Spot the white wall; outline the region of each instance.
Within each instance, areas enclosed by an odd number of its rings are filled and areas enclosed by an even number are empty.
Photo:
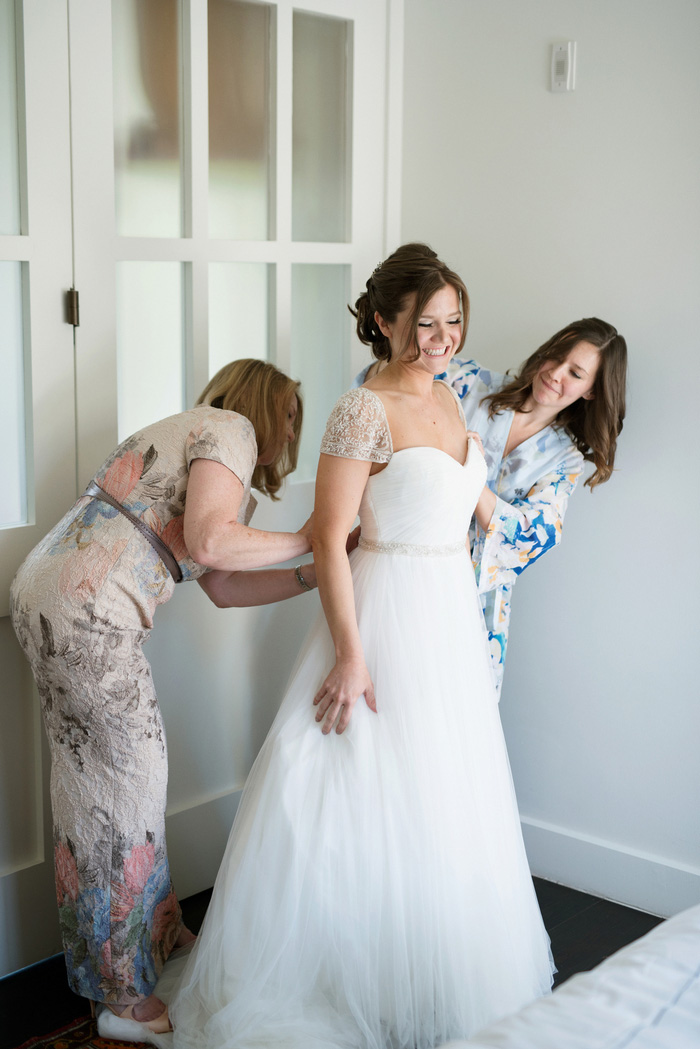
[[[582,489],[572,498],[561,547],[523,577],[516,588],[502,714],[534,873],[666,915],[700,900],[700,711],[696,653],[698,569],[693,533],[699,517],[695,430],[700,372],[700,63],[700,4],[688,0],[406,0],[402,240],[426,239],[465,279],[473,300],[468,352],[497,370],[515,366],[555,331],[576,318],[595,314],[615,324],[627,339],[631,357],[628,412],[613,480],[592,494]],[[564,39],[579,44],[576,92],[556,95],[548,90],[550,45]]]

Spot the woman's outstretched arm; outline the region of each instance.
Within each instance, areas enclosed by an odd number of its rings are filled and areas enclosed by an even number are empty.
[[[370,709],[376,711],[373,685],[366,666],[356,618],[353,585],[346,549],[347,536],[354,523],[371,466],[368,461],[321,454],[316,481],[316,497],[314,515],[313,551],[320,596],[334,645],[336,662],[313,700],[318,709],[316,719],[323,722],[322,730],[326,735],[334,729],[341,734],[349,722],[357,698],[363,694]]]
[[[194,459],[190,467],[184,516],[184,540],[191,557],[199,564],[225,571],[235,571],[268,566],[307,554],[311,548],[311,518],[296,532],[272,532],[251,528],[236,521],[244,492],[243,485],[237,476],[223,464],[207,459]]]
[[[213,603],[219,608],[242,607],[249,607],[279,602],[306,592],[297,579],[294,568],[228,572],[215,570],[199,577],[197,581]],[[304,581],[309,589],[315,589],[317,584],[314,563],[310,562],[301,566],[300,570]]]
[[[300,565],[296,568],[268,569],[229,572],[218,570],[213,570],[198,578],[198,583],[216,606],[221,608],[257,606],[282,601],[317,588],[316,566],[312,561]],[[360,530],[358,526],[346,538],[346,552],[351,552],[358,544]]]

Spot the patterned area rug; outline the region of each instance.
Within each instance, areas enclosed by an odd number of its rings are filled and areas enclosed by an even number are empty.
[[[117,1042],[101,1038],[98,1034],[95,1020],[89,1016],[80,1018],[65,1027],[48,1035],[32,1038],[17,1049],[140,1049],[153,1049],[143,1043],[123,1042]]]

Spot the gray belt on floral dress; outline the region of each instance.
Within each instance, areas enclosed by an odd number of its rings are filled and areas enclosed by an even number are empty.
[[[169,548],[146,524],[127,509],[102,488],[93,480],[82,495],[98,499],[106,502],[123,514],[146,539],[164,563],[176,583],[182,582],[183,577],[179,564]]]

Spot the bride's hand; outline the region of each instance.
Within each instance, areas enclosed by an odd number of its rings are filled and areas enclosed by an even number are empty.
[[[314,705],[318,707],[315,721],[320,722],[325,719],[322,729],[323,734],[331,733],[335,724],[337,733],[341,734],[348,725],[354,706],[359,696],[363,694],[367,705],[373,712],[377,711],[373,684],[363,660],[337,661],[314,698]]]

